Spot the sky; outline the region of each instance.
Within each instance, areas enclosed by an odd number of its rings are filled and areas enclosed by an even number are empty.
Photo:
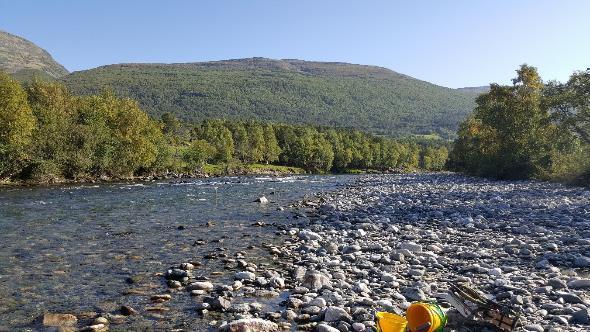
[[[151,1],[147,0],[53,0],[0,0],[0,29],[28,39],[45,49],[71,72],[114,63],[143,62],[174,63],[243,58],[256,56],[278,59],[285,58],[321,61],[333,61],[380,66],[446,87],[482,86],[493,82],[508,84],[521,63],[537,66],[544,80],[566,80],[573,71],[590,68],[590,0],[409,0],[404,1],[384,0],[298,0],[294,1],[272,0]]]

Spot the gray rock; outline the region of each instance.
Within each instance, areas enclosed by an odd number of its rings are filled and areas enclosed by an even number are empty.
[[[326,286],[331,285],[330,279],[325,275],[319,272],[309,271],[311,272],[306,273],[306,274],[303,281],[302,286],[314,291],[320,290],[322,287]]]
[[[308,241],[321,240],[322,240],[322,236],[314,232],[307,230],[301,230],[298,235],[300,239]]]
[[[573,324],[589,324],[590,322],[590,310],[588,309],[584,309],[573,312],[572,314],[569,322]]]
[[[257,318],[246,318],[233,321],[222,327],[221,330],[227,332],[245,332],[249,331],[264,332],[272,332],[280,330],[277,324],[268,320]]]
[[[214,287],[212,283],[208,281],[198,281],[192,283],[187,286],[187,290],[190,291],[196,290],[211,291]]]
[[[315,331],[318,332],[340,332],[339,330],[325,323],[321,323],[317,325]]]
[[[530,324],[525,326],[522,328],[526,331],[537,332],[544,332],[544,328],[542,325],[538,324]]]
[[[284,288],[285,286],[285,282],[283,278],[274,276],[276,277],[272,277],[269,281],[269,285],[274,288]]]
[[[422,246],[413,242],[405,242],[400,245],[400,249],[407,250],[414,253],[422,252]]]
[[[343,308],[335,306],[329,306],[325,311],[325,313],[324,320],[328,322],[333,322],[343,320],[351,320],[350,316]]]
[[[242,272],[237,272],[235,275],[235,279],[238,280],[244,280],[253,281],[256,279],[256,275],[252,272],[246,271],[240,271]]]
[[[568,282],[567,285],[570,288],[576,289],[583,288],[590,288],[590,279],[576,279]]]

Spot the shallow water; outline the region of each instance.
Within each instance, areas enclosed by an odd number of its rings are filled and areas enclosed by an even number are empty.
[[[206,324],[196,316],[193,299],[186,293],[173,295],[173,300],[164,305],[171,310],[167,312],[155,312],[143,309],[153,306],[149,300],[149,295],[165,293],[167,289],[162,277],[156,275],[179,263],[192,260],[202,263],[196,274],[209,275],[214,271],[223,271],[223,265],[219,259],[202,259],[208,253],[219,253],[222,247],[229,257],[252,244],[257,247],[248,251],[248,256],[264,255],[260,244],[278,241],[273,235],[274,228],[252,227],[253,221],[284,222],[292,215],[288,210],[278,211],[277,206],[284,206],[313,192],[336,189],[351,180],[352,176],[298,176],[281,178],[261,177],[229,177],[172,183],[164,182],[0,189],[0,305],[0,329],[39,329],[39,317],[45,312],[81,313],[86,311],[115,312],[123,303],[139,310],[141,315],[130,317],[119,325],[112,325],[111,330],[139,329],[200,328]],[[272,203],[265,205],[252,202],[263,193]],[[206,245],[194,245],[196,240],[205,240]],[[125,281],[132,276],[138,282],[131,284]],[[211,220],[214,225],[209,227],[204,224]]]

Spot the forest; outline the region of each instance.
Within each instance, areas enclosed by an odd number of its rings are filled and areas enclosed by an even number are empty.
[[[197,63],[173,64],[130,64],[110,65],[72,73],[61,79],[74,94],[89,95],[100,93],[105,87],[111,88],[118,96],[129,97],[138,101],[142,109],[155,119],[168,112],[185,121],[198,121],[221,118],[295,124],[313,124],[341,128],[348,127],[375,134],[396,137],[435,134],[443,138],[454,138],[458,125],[475,105],[476,92],[445,88],[379,67],[337,63],[255,58]]]
[[[491,84],[489,92],[478,96],[476,109],[460,126],[458,137],[454,142],[448,165],[450,169],[480,176],[503,179],[530,179],[551,180],[575,184],[590,184],[590,70],[574,72],[566,83],[551,81],[544,84],[535,67],[523,65],[518,69],[512,85]]]
[[[246,165],[258,164],[297,167],[309,173],[346,172],[362,170],[414,169],[443,170],[448,153],[446,144],[397,140],[365,133],[357,130],[301,125],[221,119],[212,119],[195,122],[180,121],[172,113],[164,113],[159,119],[153,119],[132,99],[119,97],[107,90],[95,95],[75,96],[61,83],[38,80],[23,85],[6,74],[0,72],[0,179],[8,181],[55,182],[66,180],[116,179],[144,175],[178,172],[189,174],[205,173],[209,165],[221,166],[226,171]]]

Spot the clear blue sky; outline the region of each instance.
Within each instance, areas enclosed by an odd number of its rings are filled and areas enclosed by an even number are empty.
[[[190,62],[259,56],[273,58],[295,58],[307,60],[336,61],[383,66],[408,75],[448,87],[487,85],[491,82],[508,83],[518,65],[525,62],[538,67],[544,79],[565,80],[573,70],[590,68],[590,1],[586,0],[438,0],[426,1],[264,0],[159,1],[21,0],[0,0],[0,29],[25,37],[47,50],[71,72],[107,64],[129,62]]]

